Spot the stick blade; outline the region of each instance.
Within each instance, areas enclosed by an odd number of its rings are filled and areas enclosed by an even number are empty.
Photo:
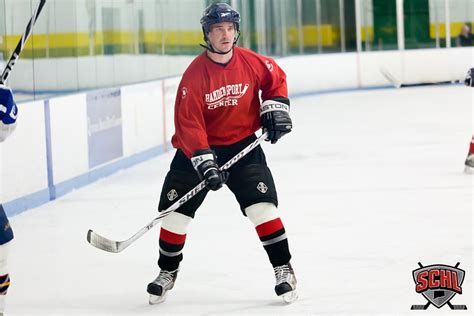
[[[387,68],[381,66],[380,71],[385,78],[396,88],[398,89],[399,88],[402,86],[402,83],[394,76],[389,72]]]
[[[89,230],[87,234],[87,241],[93,246],[99,249],[109,252],[113,253],[117,253],[121,251],[120,247],[119,246],[119,242],[108,239],[98,234],[91,230]]]

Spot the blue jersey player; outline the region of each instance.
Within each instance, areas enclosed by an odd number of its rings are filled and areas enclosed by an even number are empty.
[[[7,262],[8,256],[8,252],[11,242],[10,242],[13,238],[13,232],[2,205],[0,203],[0,315],[3,315],[6,294],[10,284],[10,278],[9,278]],[[18,110],[13,98],[12,90],[3,85],[0,85],[0,142],[5,141],[8,136],[13,132],[16,126],[16,119]]]

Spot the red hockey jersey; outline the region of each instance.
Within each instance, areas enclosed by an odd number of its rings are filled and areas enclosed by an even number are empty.
[[[273,59],[259,55],[245,48],[234,47],[233,56],[228,64],[224,65],[213,62],[207,55],[205,51],[196,57],[184,73],[178,89],[175,104],[175,133],[172,138],[173,147],[180,149],[190,158],[195,150],[207,149],[212,145],[230,145],[254,133],[261,127],[259,112],[261,103],[259,94],[261,90],[261,99],[266,100],[275,97],[288,97],[286,75]]]

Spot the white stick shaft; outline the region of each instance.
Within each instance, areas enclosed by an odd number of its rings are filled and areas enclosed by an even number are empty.
[[[88,242],[95,247],[106,251],[115,253],[120,252],[126,248],[163,220],[162,219],[177,209],[196,195],[206,187],[206,181],[202,181],[196,186],[168,208],[160,213],[160,215],[155,218],[131,237],[123,241],[115,241],[105,238],[89,229],[87,237]],[[223,171],[228,169],[243,157],[255,148],[267,137],[267,133],[264,133],[253,142],[246,147],[222,166],[221,166],[219,170]]]

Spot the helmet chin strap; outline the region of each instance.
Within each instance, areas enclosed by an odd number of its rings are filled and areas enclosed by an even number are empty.
[[[230,49],[226,52],[221,52],[214,50],[214,48],[209,44],[205,44],[207,45],[200,44],[201,47],[205,48],[211,52],[214,53],[222,55],[226,55],[227,54],[231,51],[232,51],[232,50],[235,45],[235,44],[233,45],[231,49]]]

